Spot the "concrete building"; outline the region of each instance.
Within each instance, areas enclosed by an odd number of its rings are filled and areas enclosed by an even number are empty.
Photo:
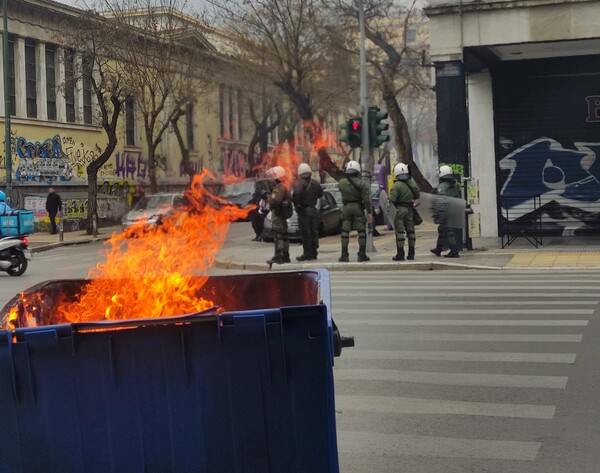
[[[482,236],[495,236],[524,231],[530,235],[546,234],[567,236],[600,233],[600,28],[600,1],[579,0],[471,1],[430,0],[426,12],[430,19],[431,41],[430,54],[436,66],[437,123],[440,162],[449,163],[479,182],[480,204],[473,206],[480,216]]]

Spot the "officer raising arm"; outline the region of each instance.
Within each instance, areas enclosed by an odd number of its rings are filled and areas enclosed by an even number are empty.
[[[341,253],[340,262],[349,262],[349,256],[348,250],[349,242],[349,234],[352,230],[356,230],[358,234],[359,249],[357,261],[361,262],[371,260],[366,254],[366,228],[367,218],[365,210],[370,217],[371,211],[370,190],[368,185],[363,182],[360,175],[360,164],[356,161],[349,161],[346,166],[345,177],[339,181],[338,187],[342,195],[343,205],[343,215],[341,241]]]

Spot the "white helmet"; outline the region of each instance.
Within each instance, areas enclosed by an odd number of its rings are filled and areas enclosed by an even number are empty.
[[[361,169],[360,164],[356,161],[352,160],[347,163],[345,172],[349,174],[351,174],[360,173]]]
[[[452,168],[451,167],[447,165],[442,165],[444,166],[440,166],[439,171],[439,177],[441,178],[453,174]]]
[[[298,175],[301,176],[305,175],[306,174],[311,175],[312,173],[311,167],[306,163],[301,163],[298,168]]]
[[[403,163],[397,163],[394,168],[393,173],[396,178],[404,179],[408,178],[408,176],[409,170],[407,165]]]
[[[271,179],[279,179],[279,180],[285,177],[286,177],[286,172],[284,168],[280,166],[276,166],[271,168],[266,171],[266,176]]]

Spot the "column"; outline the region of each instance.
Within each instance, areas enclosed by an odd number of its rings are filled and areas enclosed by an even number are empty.
[[[16,117],[27,117],[26,86],[25,63],[25,39],[20,37],[15,40],[15,82],[16,90],[15,88],[16,96]]]
[[[58,122],[66,122],[66,102],[64,92],[65,91],[60,89],[56,91],[56,97],[57,119]],[[65,78],[64,55],[64,48],[57,48],[56,51],[57,56],[56,81],[56,85],[64,84]]]
[[[46,70],[46,56],[45,51],[46,43],[44,42],[38,41],[36,47],[36,63],[37,99],[38,118],[42,120],[48,120],[47,109],[47,93]]]
[[[75,53],[75,59],[74,68],[76,77],[75,92],[75,122],[81,125],[84,121],[83,116],[83,88],[82,73],[83,69],[82,58],[81,54]]]

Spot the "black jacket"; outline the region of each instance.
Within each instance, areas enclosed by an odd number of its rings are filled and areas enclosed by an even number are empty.
[[[56,214],[59,210],[62,211],[62,202],[60,196],[56,192],[52,192],[48,194],[46,204],[46,209],[49,214]]]

